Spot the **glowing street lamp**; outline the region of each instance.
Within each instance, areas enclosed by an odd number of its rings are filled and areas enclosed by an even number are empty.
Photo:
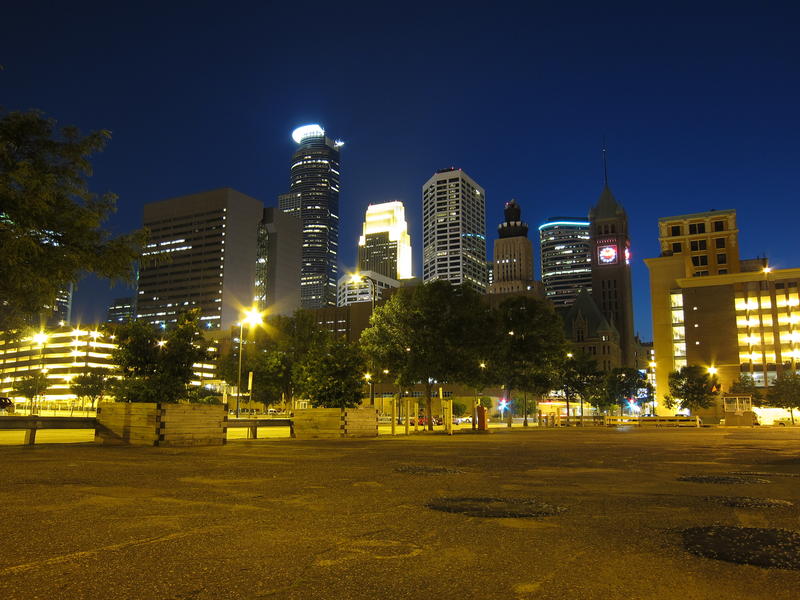
[[[251,328],[263,323],[262,313],[254,307],[246,311],[240,321],[239,344],[239,354],[238,367],[237,386],[236,409],[236,417],[240,418],[240,407],[241,385],[242,368],[243,346],[243,328],[246,323]],[[251,397],[252,399],[252,390]]]

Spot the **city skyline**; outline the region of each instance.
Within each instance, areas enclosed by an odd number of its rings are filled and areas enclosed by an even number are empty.
[[[291,22],[293,11],[275,6],[241,14],[233,7],[194,10],[191,26],[182,27],[184,12],[168,6],[154,22],[147,11],[117,6],[102,14],[55,6],[45,16],[28,6],[15,6],[12,15],[18,26],[7,33],[1,78],[6,109],[40,108],[62,124],[73,124],[85,131],[107,127],[114,135],[106,151],[95,158],[91,188],[120,194],[119,209],[110,226],[119,233],[140,224],[143,203],[228,186],[269,204],[286,189],[286,164],[295,146],[289,134],[295,126],[319,122],[346,142],[342,152],[340,265],[356,265],[356,239],[367,204],[397,199],[404,202],[412,240],[422,240],[420,185],[438,169],[454,164],[472,175],[487,191],[487,244],[492,244],[505,202],[516,197],[532,228],[557,213],[584,217],[602,189],[602,140],[605,135],[609,152],[609,183],[630,217],[636,329],[645,339],[651,336],[648,277],[642,258],[659,256],[658,218],[734,207],[750,233],[742,239],[742,258],[767,254],[778,269],[797,263],[789,229],[775,236],[775,214],[792,207],[800,186],[793,174],[799,151],[793,142],[800,130],[796,109],[799,87],[795,74],[798,53],[792,18],[751,15],[629,17],[587,5],[579,17],[527,8],[516,14],[459,15],[462,27],[441,31],[436,23],[451,13],[438,7],[413,8],[373,30],[331,8],[318,15],[337,36],[336,60],[311,78],[305,69],[322,50],[331,51],[324,35],[297,48],[291,30],[268,25],[269,36],[259,35],[266,23]],[[125,288],[85,279],[77,286],[72,313],[77,320],[100,319],[111,299],[128,294]],[[452,92],[442,76],[445,64],[464,64],[469,92]],[[27,41],[29,32],[46,26],[49,35],[33,48]],[[481,45],[467,43],[460,32],[481,30]],[[422,265],[420,243],[414,246],[414,267]],[[103,25],[109,17],[117,19],[112,29]],[[204,32],[219,42],[208,46]]]

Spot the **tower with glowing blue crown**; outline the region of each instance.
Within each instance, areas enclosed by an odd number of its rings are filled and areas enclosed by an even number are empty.
[[[340,168],[340,149],[343,143],[327,137],[324,129],[318,123],[299,127],[293,131],[292,137],[298,146],[292,157],[290,172],[290,191],[279,196],[279,208],[284,212],[296,215],[302,221],[302,262],[300,276],[300,307],[310,309],[336,305],[338,267]]]

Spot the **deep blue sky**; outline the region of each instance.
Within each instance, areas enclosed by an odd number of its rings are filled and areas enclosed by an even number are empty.
[[[645,340],[651,337],[647,270],[641,259],[657,255],[657,217],[724,208],[738,209],[743,257],[766,254],[776,267],[799,267],[795,237],[800,184],[800,50],[798,13],[773,8],[770,15],[726,4],[726,12],[626,14],[612,3],[539,3],[526,9],[503,3],[427,3],[415,7],[400,3],[297,2],[289,3],[140,3],[126,7],[105,3],[17,4],[4,12],[0,52],[0,104],[9,109],[40,108],[64,124],[113,131],[113,142],[95,162],[94,190],[117,192],[120,206],[110,225],[119,232],[140,226],[143,203],[228,185],[271,204],[287,189],[293,127],[319,121],[333,137],[343,139],[340,256],[343,267],[354,265],[359,229],[367,203],[398,199],[406,203],[415,254],[415,273],[421,271],[421,186],[437,168],[459,165],[487,190],[487,232],[493,240],[505,200],[516,197],[532,230],[550,215],[585,215],[602,190],[602,137],[608,141],[610,186],[629,214],[633,244],[636,327]],[[102,314],[109,299],[127,292],[90,279],[82,282],[76,296],[76,312],[85,318]]]

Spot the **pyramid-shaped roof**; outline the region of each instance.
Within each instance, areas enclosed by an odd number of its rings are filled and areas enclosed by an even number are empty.
[[[616,330],[603,315],[598,306],[586,288],[581,288],[574,303],[564,317],[565,327],[567,336],[571,338],[575,320],[579,317],[583,318],[587,324],[587,337],[591,338],[598,337],[600,331],[612,331],[616,332]]]
[[[605,184],[597,203],[590,211],[590,218],[595,219],[600,219],[615,218],[626,215],[624,208],[616,200],[607,184]]]

